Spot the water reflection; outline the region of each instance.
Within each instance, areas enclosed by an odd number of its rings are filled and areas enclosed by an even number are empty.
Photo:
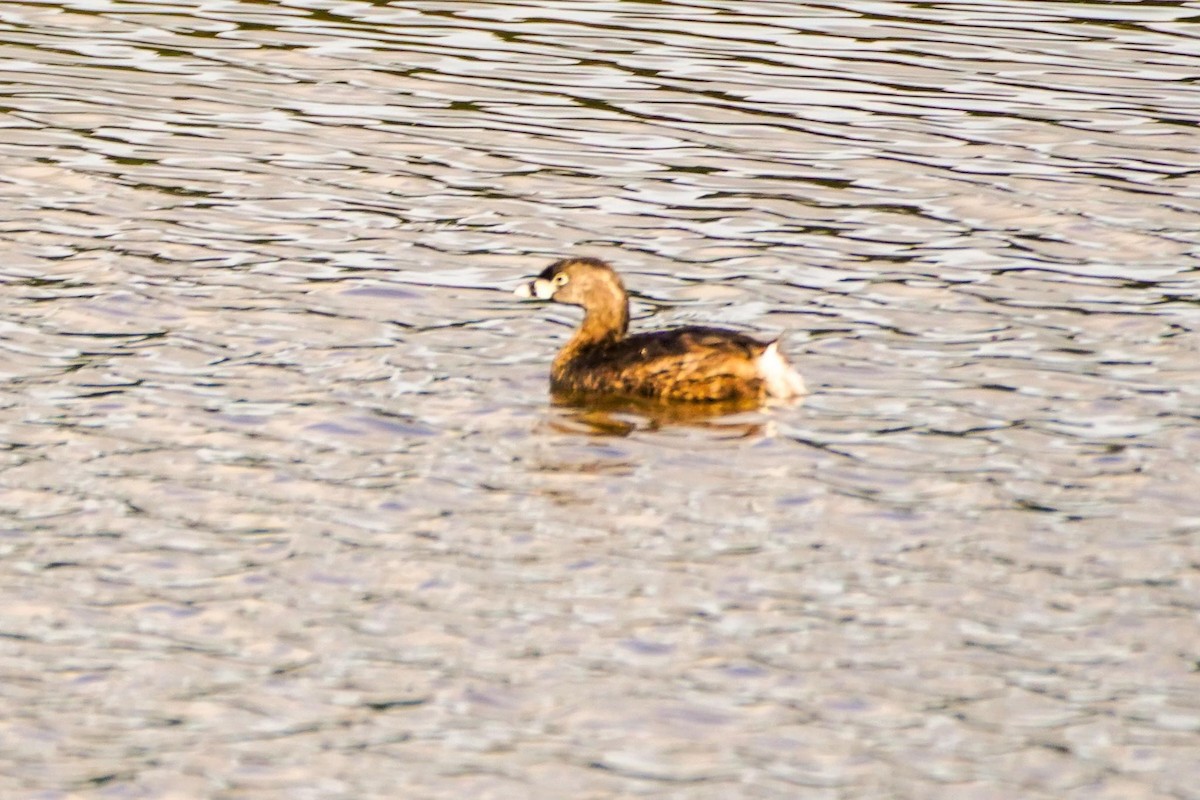
[[[552,394],[553,406],[565,412],[548,423],[552,429],[568,432],[586,431],[596,435],[626,436],[637,431],[657,431],[670,426],[685,426],[703,430],[713,434],[721,434],[721,438],[745,438],[763,434],[770,424],[766,420],[748,421],[728,419],[731,415],[750,414],[759,410],[760,403],[750,400],[715,403],[671,403],[621,397],[584,397]],[[797,407],[801,401],[794,401],[780,406]]]

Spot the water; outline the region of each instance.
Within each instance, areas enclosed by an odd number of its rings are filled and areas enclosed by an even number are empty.
[[[6,3],[0,11],[2,277],[0,545],[0,795],[13,798],[336,797],[1200,798],[1200,345],[1198,3],[616,2]],[[552,406],[547,395],[548,364],[576,318],[570,309],[514,304],[508,291],[565,253],[612,259],[635,292],[635,328],[703,322],[785,339],[814,393],[802,406],[695,420]]]

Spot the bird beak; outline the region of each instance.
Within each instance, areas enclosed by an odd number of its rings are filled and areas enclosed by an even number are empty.
[[[547,300],[552,298],[555,289],[554,285],[551,281],[541,278],[537,278],[529,282],[521,284],[514,292],[517,297],[543,300]]]

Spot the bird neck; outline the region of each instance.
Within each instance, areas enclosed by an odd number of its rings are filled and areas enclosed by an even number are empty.
[[[629,320],[628,301],[624,296],[613,302],[595,305],[585,309],[585,317],[573,338],[583,344],[598,343],[604,341],[621,339],[627,334]]]
[[[619,297],[606,298],[610,302],[594,303],[586,307],[584,319],[571,338],[562,349],[555,360],[556,367],[564,367],[584,350],[597,345],[618,341],[625,337],[628,329],[629,315],[627,298],[623,294]]]

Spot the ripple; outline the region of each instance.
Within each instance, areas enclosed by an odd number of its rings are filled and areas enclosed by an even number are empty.
[[[686,784],[701,793],[794,796],[796,789],[931,796],[946,786],[997,796],[1181,792],[1196,744],[1191,627],[1196,592],[1198,353],[1194,11],[1188,3],[655,2],[203,4],[69,0],[0,7],[6,114],[0,376],[3,591],[0,667],[20,676],[2,719],[1,794],[202,795],[217,783],[240,795],[466,795],[645,794]],[[635,328],[712,322],[785,339],[815,393],[804,405],[716,417],[551,406],[545,372],[577,312],[510,305],[501,291],[569,251],[612,258],[634,293]]]

